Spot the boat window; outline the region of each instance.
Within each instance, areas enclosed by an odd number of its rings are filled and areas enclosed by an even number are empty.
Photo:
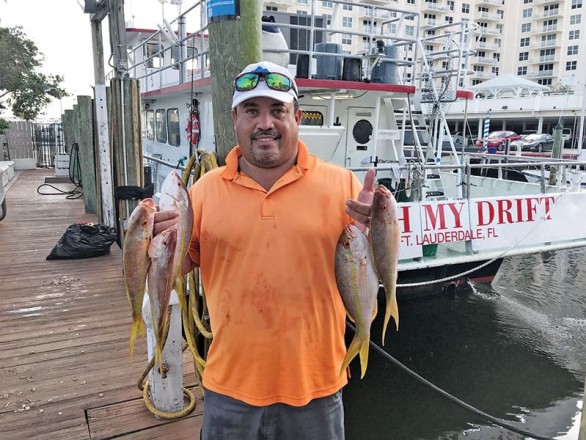
[[[154,115],[154,110],[147,110],[145,116],[145,122],[146,138],[149,140],[154,140],[155,137],[154,132],[155,134]]]
[[[168,130],[169,144],[173,146],[180,146],[180,135],[179,116],[179,112],[177,108],[167,109],[167,126]]]
[[[365,119],[361,119],[355,124],[352,131],[353,137],[356,142],[360,144],[366,144],[370,141],[373,131],[373,126],[369,121]]]
[[[198,52],[197,48],[190,46],[186,46],[186,55],[184,60],[181,60],[181,48],[178,46],[173,46],[171,49],[171,63],[173,69],[179,69],[180,64],[179,63],[180,61],[184,61],[196,58]]]
[[[146,46],[146,55],[145,53],[146,66],[150,68],[157,68],[157,69],[162,67],[163,55],[163,50],[164,50],[163,46],[157,43],[147,43]]]
[[[303,111],[301,121],[301,125],[318,126],[323,126],[324,122],[324,117],[322,113],[318,111]]]
[[[156,138],[157,142],[163,143],[167,143],[167,132],[166,117],[166,113],[165,109],[157,109],[155,115]]]

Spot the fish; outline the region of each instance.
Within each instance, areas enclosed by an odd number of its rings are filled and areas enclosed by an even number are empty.
[[[126,293],[131,306],[132,316],[132,321],[130,337],[130,361],[131,365],[134,345],[137,335],[145,336],[145,328],[142,316],[142,306],[146,285],[147,274],[150,266],[150,259],[148,255],[148,250],[153,233],[154,215],[156,208],[155,202],[149,197],[139,202],[128,219],[123,245],[123,270]]]
[[[382,344],[384,345],[386,330],[392,316],[398,331],[399,325],[399,314],[396,293],[400,239],[401,232],[398,217],[398,210],[397,203],[392,193],[383,185],[379,185],[374,192],[370,222],[369,239],[373,252],[376,269],[381,279],[385,292],[386,305],[382,335]]]
[[[173,280],[171,266],[175,253],[177,241],[177,231],[173,228],[169,228],[154,236],[149,246],[148,253],[151,260],[151,265],[147,275],[148,283],[148,291],[151,314],[154,329],[156,345],[155,350],[155,361],[161,364],[162,356],[162,352],[165,342],[165,337],[164,330],[168,320],[168,310],[171,292],[173,288]]]
[[[341,365],[340,376],[353,359],[359,354],[361,367],[361,379],[365,374],[367,369],[370,337],[370,328],[377,309],[377,298],[379,287],[379,278],[375,269],[372,251],[367,238],[356,226],[351,224],[346,226],[340,236],[336,246],[335,259],[335,275],[338,288],[348,315],[356,325],[356,331]]]
[[[171,266],[172,277],[174,281],[182,275],[182,267],[184,259],[187,253],[193,226],[193,213],[190,198],[187,190],[182,180],[176,172],[172,171],[166,177],[161,187],[161,196],[159,202],[159,206],[160,210],[176,209],[179,213],[176,226],[176,241],[175,252]],[[180,306],[184,308],[184,295],[179,292],[181,283],[177,283]]]

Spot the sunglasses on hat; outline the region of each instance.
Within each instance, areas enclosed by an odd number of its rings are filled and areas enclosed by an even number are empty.
[[[270,89],[278,91],[287,92],[293,89],[297,95],[297,91],[291,79],[284,74],[273,72],[249,72],[238,75],[235,80],[234,86],[237,91],[249,91],[255,89],[261,79],[265,81],[266,84]]]

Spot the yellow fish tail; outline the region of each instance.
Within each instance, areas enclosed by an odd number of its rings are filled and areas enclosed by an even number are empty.
[[[351,343],[348,349],[342,364],[340,371],[340,375],[342,375],[352,360],[359,354],[360,358],[361,370],[361,379],[363,378],[366,372],[368,362],[369,346],[369,337],[360,336],[356,334]]]
[[[396,298],[396,295],[393,295],[389,298],[387,298],[385,315],[384,320],[382,335],[382,345],[384,346],[385,342],[385,338],[387,327],[391,317],[393,317],[397,331],[399,327],[399,317],[398,306]]]
[[[133,319],[130,335],[129,349],[130,365],[133,366],[133,351],[136,338],[139,333],[143,338],[145,335],[145,329],[144,322],[139,315],[138,319]]]

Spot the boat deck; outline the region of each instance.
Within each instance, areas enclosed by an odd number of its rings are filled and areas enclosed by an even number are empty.
[[[193,363],[188,353],[184,353],[184,385],[195,393],[197,401],[194,411],[180,420],[158,420],[146,407],[137,384],[146,365],[146,340],[138,338],[134,352],[134,365],[130,367],[128,347],[130,326],[130,308],[124,292],[120,249],[114,242],[109,255],[87,259],[46,261],[46,257],[70,224],[82,221],[97,221],[95,216],[84,213],[83,199],[66,199],[65,195],[39,195],[36,189],[53,175],[53,169],[38,169],[18,172],[7,194],[7,216],[0,224],[0,439],[175,439],[199,439],[203,402],[193,374]],[[73,190],[73,184],[55,184],[64,190]]]

